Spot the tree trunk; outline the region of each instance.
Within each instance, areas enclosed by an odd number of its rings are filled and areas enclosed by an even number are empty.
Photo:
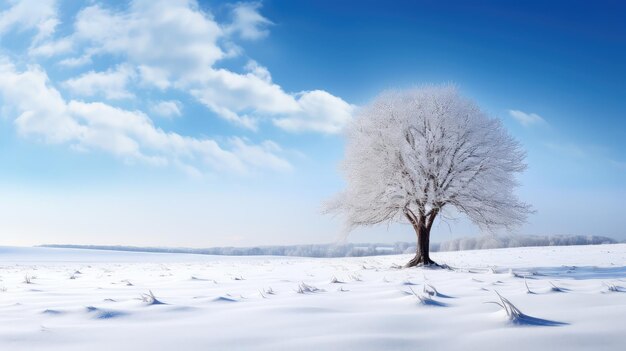
[[[438,211],[433,211],[429,217],[421,216],[417,221],[412,223],[417,235],[417,248],[415,257],[406,264],[405,267],[439,265],[430,259],[429,254],[430,231],[433,223]]]
[[[430,230],[425,226],[421,226],[416,229],[417,239],[417,248],[415,257],[406,264],[406,267],[438,265],[430,259],[429,254],[429,244]]]

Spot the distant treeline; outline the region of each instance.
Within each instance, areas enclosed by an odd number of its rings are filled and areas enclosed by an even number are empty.
[[[281,246],[235,247],[221,247],[197,249],[191,248],[138,247],[132,246],[90,245],[41,245],[45,247],[124,251],[139,252],[174,253],[200,254],[207,255],[251,256],[260,255],[283,256],[316,257],[356,257],[382,255],[390,255],[416,252],[415,243],[397,242],[392,244],[384,243],[375,243],[357,244],[353,243],[335,244],[318,244]],[[484,236],[468,237],[432,244],[431,251],[452,251],[503,248],[541,246],[593,245],[602,244],[609,244],[618,243],[614,239],[601,236],[583,236],[579,235],[573,236],[564,235],[546,236],[516,235],[504,235],[496,236],[486,235]]]
[[[497,236],[485,235],[483,236],[467,237],[450,240],[439,244],[438,251],[451,251],[474,250],[502,248],[524,247],[545,246],[560,246],[583,245],[614,244],[618,241],[608,237],[591,235],[586,236],[580,235],[560,235],[544,236],[522,235],[501,235]]]
[[[59,248],[67,248],[122,251],[166,253],[179,253],[213,255],[246,256],[256,256],[260,255],[277,256],[324,257],[356,257],[382,255],[399,254],[415,251],[415,244],[400,242],[392,244],[384,243],[378,243],[356,244],[352,243],[338,244],[318,244],[279,246],[237,247],[191,248],[136,247],[130,246],[88,245],[42,245],[42,247]]]

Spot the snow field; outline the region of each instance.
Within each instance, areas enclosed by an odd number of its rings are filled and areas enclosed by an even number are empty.
[[[525,248],[433,253],[433,260],[449,265],[451,269],[397,268],[410,259],[409,255],[349,258],[240,257],[137,253],[43,248],[0,248],[0,350],[137,350],[142,349],[175,350],[447,350],[462,349],[503,350],[551,349],[586,350],[623,350],[626,345],[626,244],[611,245]]]

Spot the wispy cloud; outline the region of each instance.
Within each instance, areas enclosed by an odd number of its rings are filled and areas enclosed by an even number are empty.
[[[161,101],[151,104],[150,110],[156,115],[167,118],[177,117],[181,116],[182,112],[181,113],[182,106],[181,102],[176,100],[169,100],[167,101]]]
[[[621,170],[622,170],[626,171],[626,162],[622,161],[615,160],[613,159],[609,159],[609,162],[615,167]]]
[[[89,96],[101,95],[110,100],[132,98],[134,95],[126,89],[129,82],[135,75],[134,69],[127,65],[119,65],[114,69],[110,69],[104,72],[100,72],[90,71],[78,77],[66,80],[62,85],[76,95],[91,97]]]
[[[243,39],[250,40],[256,40],[267,36],[269,32],[266,27],[273,24],[270,20],[261,15],[259,11],[261,4],[260,2],[254,2],[250,3],[238,3],[233,7],[232,12],[233,20],[231,24],[225,26],[225,32],[228,34],[236,34]]]
[[[626,171],[626,162],[609,157],[610,149],[600,145],[581,145],[573,143],[566,143],[548,142],[543,145],[553,152],[563,156],[576,159],[581,162],[589,162],[590,160],[594,160],[598,162],[598,164],[608,165],[619,170]]]
[[[581,147],[575,144],[571,143],[559,143],[552,142],[548,143],[543,144],[552,151],[571,157],[581,158],[587,156],[587,152]]]
[[[3,35],[13,29],[18,31],[35,30],[37,33],[33,39],[35,43],[51,36],[54,32],[56,27],[59,23],[56,11],[56,0],[22,0],[24,1],[14,2],[10,8],[0,12],[0,35]]]
[[[509,110],[510,116],[514,118],[518,123],[525,127],[529,127],[535,125],[547,124],[544,118],[543,118],[537,114],[533,113],[528,113],[518,110]]]

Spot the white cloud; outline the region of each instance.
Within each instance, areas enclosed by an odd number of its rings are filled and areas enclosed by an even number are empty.
[[[137,67],[139,82],[146,87],[155,87],[161,90],[176,89],[189,93],[218,116],[248,129],[258,130],[259,121],[266,119],[273,120],[275,125],[288,131],[311,131],[329,133],[337,133],[349,119],[348,114],[353,107],[341,99],[321,90],[315,90],[311,92],[289,93],[273,82],[269,70],[253,60],[249,61],[242,73],[213,66],[216,62],[226,58],[228,54],[220,45],[221,41],[236,32],[248,38],[257,38],[265,33],[264,26],[270,23],[258,13],[259,3],[235,5],[233,12],[235,20],[231,25],[221,26],[210,16],[199,9],[195,1],[159,1],[137,0],[125,11],[115,11],[96,5],[80,10],[75,25],[76,31],[71,38],[84,46],[84,52],[79,58],[62,60],[64,64],[83,63],[95,55],[109,54],[126,59],[129,64]],[[329,103],[325,108],[318,104]],[[225,46],[231,42],[226,40]]]
[[[85,54],[79,57],[72,57],[63,59],[58,63],[62,66],[69,67],[77,67],[82,66],[88,64],[92,62],[91,55],[87,54]]]
[[[224,28],[226,32],[231,35],[236,34],[242,39],[251,40],[256,40],[267,36],[269,32],[266,27],[273,23],[258,12],[261,6],[261,2],[253,2],[251,3],[239,3],[234,6],[232,11],[233,21]]]
[[[246,71],[259,78],[266,82],[271,83],[272,80],[271,75],[269,71],[266,67],[259,65],[256,61],[252,60],[249,60],[245,67],[244,67]]]
[[[269,76],[259,76],[254,72],[239,74],[224,69],[208,70],[204,75],[184,84],[191,87],[189,91],[199,101],[223,118],[252,129],[256,129],[257,119],[246,114],[240,115],[241,111],[248,111],[257,114],[281,114],[298,112],[301,108],[292,96],[284,92],[281,87],[267,80]]]
[[[48,143],[67,144],[73,149],[83,151],[100,150],[114,154],[128,162],[141,161],[158,165],[171,164],[193,174],[198,168],[225,169],[246,172],[261,167],[288,171],[292,166],[283,157],[285,151],[269,140],[255,145],[247,139],[231,136],[223,145],[211,139],[193,138],[159,129],[146,114],[114,106],[116,100],[129,98],[144,99],[151,95],[150,89],[159,89],[159,95],[165,96],[172,90],[188,94],[220,117],[243,127],[257,131],[264,120],[289,132],[311,131],[325,133],[338,133],[350,118],[355,107],[323,90],[288,92],[272,80],[270,70],[251,59],[240,71],[216,67],[217,63],[243,53],[233,39],[258,39],[268,34],[267,27],[272,23],[259,13],[260,3],[237,4],[233,8],[233,22],[224,24],[218,23],[193,0],[134,0],[124,7],[109,7],[92,3],[76,14],[70,33],[63,37],[53,36],[57,22],[55,1],[26,1],[12,3],[8,10],[0,12],[0,34],[13,30],[35,32],[28,52],[31,62],[43,58],[55,58],[58,64],[67,68],[74,68],[94,62],[111,65],[97,70],[92,69],[58,83],[73,96],[90,99],[92,103],[63,97],[50,81],[45,70],[36,64],[18,69],[9,59],[0,59],[0,94],[4,99],[1,113],[12,117],[20,135]],[[181,103],[166,98],[150,108],[151,113],[169,117],[181,115]]]
[[[0,12],[0,35],[13,30],[21,31],[32,30],[36,30],[34,41],[38,42],[48,37],[53,34],[58,23],[55,0],[18,0],[20,1],[11,0],[9,8],[4,11]]]
[[[299,93],[297,101],[300,107],[300,111],[287,117],[277,118],[273,120],[274,124],[286,130],[296,132],[309,131],[313,131],[331,134],[340,132],[345,125],[350,121],[356,107],[335,96],[320,90]]]
[[[258,120],[257,115],[271,116],[275,125],[287,131],[294,132],[312,131],[331,134],[340,132],[352,117],[355,107],[340,98],[321,90],[307,91],[295,94],[288,94],[278,85],[272,82],[269,71],[252,60],[246,67],[249,72],[244,75],[221,69],[209,71],[200,79],[185,84],[198,87],[190,89],[191,94],[206,106],[222,117],[251,129],[256,129]],[[241,115],[240,111],[246,111],[250,113]]]
[[[58,91],[52,87],[45,72],[37,66],[31,66],[20,72],[7,58],[1,58],[0,63],[0,95],[13,112],[15,125],[22,136],[38,138],[46,143],[69,144],[74,149],[83,151],[100,150],[113,154],[129,162],[139,161],[159,166],[172,164],[178,166],[191,173],[199,168],[206,168],[246,173],[258,168],[267,168],[282,171],[290,169],[290,163],[276,154],[280,151],[266,142],[256,145],[242,139],[232,139],[230,143],[231,149],[225,149],[214,140],[195,138],[165,131],[155,126],[150,118],[140,111],[129,111],[99,102],[88,103],[74,100],[66,102]]]
[[[182,105],[179,101],[173,100],[167,101],[160,101],[153,104],[150,107],[151,112],[157,115],[162,117],[169,118],[181,116]]]
[[[140,64],[139,69],[141,80],[144,84],[149,86],[151,85],[156,87],[162,90],[166,89],[170,86],[169,75],[167,71],[159,68],[142,65]]]
[[[282,151],[280,147],[275,143],[267,140],[258,145],[253,145],[243,138],[233,137],[230,141],[233,146],[234,152],[245,161],[258,167],[268,167],[276,170],[285,171],[293,170],[291,164],[273,153]]]
[[[84,127],[68,116],[66,104],[60,93],[48,86],[48,78],[46,74],[41,68],[34,66],[23,72],[16,72],[14,65],[5,58],[0,58],[0,92],[5,100],[3,106],[9,108],[13,115],[17,115],[14,122],[19,133],[23,135],[35,135],[50,143],[62,143],[79,137],[84,131]]]
[[[32,46],[29,50],[29,55],[49,57],[61,54],[70,52],[73,47],[73,42],[68,38],[64,38],[54,41],[45,41],[40,44],[36,46]]]
[[[217,43],[222,34],[222,30],[214,20],[198,9],[198,5],[194,1],[176,0],[136,0],[131,3],[128,11],[116,12],[96,5],[85,8],[78,13],[75,24],[74,40],[87,46],[87,50],[91,55],[104,54],[124,55],[132,64],[161,69],[171,76],[190,75],[211,66],[225,55]]]
[[[516,110],[509,110],[509,114],[519,123],[524,127],[528,127],[532,125],[546,124],[547,122],[540,116],[534,113],[526,113],[522,111]]]
[[[110,100],[132,98],[134,95],[127,90],[127,85],[135,74],[134,70],[130,67],[126,65],[119,65],[114,69],[110,69],[104,72],[98,72],[90,71],[78,77],[63,82],[63,86],[76,95],[89,97],[97,95],[101,95]]]

